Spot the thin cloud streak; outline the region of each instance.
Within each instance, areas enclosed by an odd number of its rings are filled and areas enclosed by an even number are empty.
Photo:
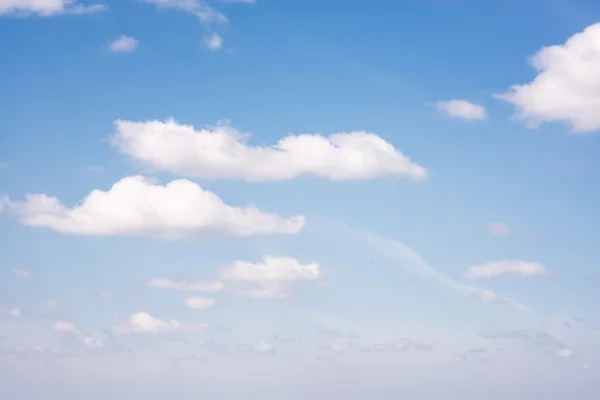
[[[409,272],[424,278],[434,281],[450,290],[465,296],[474,296],[482,292],[490,292],[487,289],[458,282],[437,270],[425,262],[422,258],[415,250],[400,242],[394,239],[376,234],[366,229],[360,228],[356,229],[348,226],[338,221],[334,221],[336,225],[347,231],[365,243],[380,254],[390,259],[398,262],[400,266]],[[501,296],[497,296],[503,301],[510,304],[534,319],[539,319],[535,313],[525,306],[515,301]]]

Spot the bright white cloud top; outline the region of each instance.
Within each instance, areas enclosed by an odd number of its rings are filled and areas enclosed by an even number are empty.
[[[545,122],[562,122],[569,125],[573,133],[584,133],[600,130],[600,73],[600,22],[570,37],[564,44],[544,47],[531,58],[531,65],[537,70],[537,76],[530,83],[514,85],[508,92],[495,96],[498,98],[516,106],[516,117],[524,121],[531,127],[536,127]]]
[[[485,120],[487,116],[487,112],[483,106],[469,102],[469,101],[457,99],[446,101],[441,101],[437,103],[437,109],[442,115],[453,118],[457,118],[469,121],[478,120]]]
[[[132,176],[121,179],[107,191],[94,190],[77,206],[70,208],[62,204],[57,198],[42,194],[28,195],[25,202],[13,202],[8,199],[3,199],[9,208],[18,215],[20,222],[25,225],[35,227],[46,227],[59,232],[82,235],[125,236],[141,236],[165,239],[201,239],[214,236],[246,236],[280,234],[296,234],[305,226],[305,219],[301,216],[286,218],[273,214],[263,212],[254,207],[236,207],[225,204],[217,195],[204,189],[197,184],[183,179],[173,181],[163,186],[141,176]]]
[[[463,276],[468,279],[486,279],[508,274],[519,275],[523,277],[535,277],[547,275],[547,270],[544,264],[528,262],[517,260],[509,260],[507,261],[502,261],[490,262],[483,264],[469,267],[464,273]]]
[[[415,180],[427,180],[427,170],[404,155],[391,144],[375,134],[362,131],[333,134],[327,137],[316,134],[289,135],[279,140],[276,145],[261,147],[247,145],[248,136],[230,126],[221,124],[214,127],[197,130],[192,125],[183,125],[170,118],[165,121],[134,122],[121,120],[116,122],[116,132],[112,139],[113,146],[137,163],[158,171],[167,171],[177,175],[193,178],[228,179],[242,179],[248,181],[279,181],[293,179],[303,175],[311,175],[333,180],[364,180],[387,176],[405,177]]]

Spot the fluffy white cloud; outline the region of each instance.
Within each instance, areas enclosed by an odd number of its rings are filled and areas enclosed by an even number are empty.
[[[295,234],[305,226],[305,217],[297,216],[285,219],[275,214],[265,213],[253,207],[235,207],[227,205],[215,194],[201,188],[198,184],[182,179],[173,181],[163,186],[141,176],[133,176],[121,179],[107,191],[94,190],[77,206],[70,208],[64,205],[56,198],[41,194],[28,195],[25,202],[13,202],[6,198],[4,200],[10,210],[18,214],[21,224],[37,227],[45,227],[64,233],[87,235],[142,236],[166,239],[199,239],[209,236],[244,236],[278,234]]]
[[[490,222],[488,226],[489,232],[493,234],[494,235],[509,235],[514,232],[505,224],[501,222]]]
[[[371,179],[384,176],[402,176],[417,180],[427,180],[427,170],[414,163],[391,144],[374,134],[361,131],[333,134],[327,137],[312,134],[290,135],[279,140],[275,146],[249,146],[246,140],[248,136],[225,124],[197,130],[193,126],[180,124],[172,119],[165,121],[148,121],[144,122],[116,121],[116,131],[111,141],[114,147],[137,163],[156,170],[167,171],[177,175],[196,178],[232,178],[250,181],[268,181],[292,179],[302,175],[313,175],[335,180],[348,180]]]
[[[171,9],[181,11],[192,14],[199,18],[203,22],[207,23],[214,22],[226,22],[227,18],[221,13],[216,10],[203,0],[141,0],[147,3],[153,4],[160,9]]]
[[[192,297],[184,300],[184,303],[188,308],[197,309],[201,310],[210,308],[214,306],[215,304],[215,300],[210,298],[196,297]]]
[[[32,273],[29,271],[24,269],[14,268],[12,270],[13,275],[15,275],[23,277],[28,278],[32,276]]]
[[[564,348],[557,351],[557,356],[565,358],[568,358],[572,356],[573,354],[573,353],[570,349],[566,348]]]
[[[466,279],[475,279],[490,278],[506,274],[516,274],[525,277],[543,276],[547,274],[547,270],[545,266],[539,263],[526,262],[518,260],[513,260],[509,261],[503,261],[489,262],[484,264],[472,266],[467,269],[463,275]]]
[[[65,321],[58,320],[52,325],[52,329],[58,332],[66,333],[77,334],[80,332],[73,324]]]
[[[178,280],[178,281],[163,277],[149,279],[146,283],[146,285],[153,288],[162,289],[186,291],[211,292],[217,292],[224,289],[223,283],[215,281],[197,280],[186,281],[182,280]]]
[[[230,265],[217,271],[217,278],[224,282],[226,286],[235,293],[242,296],[257,298],[267,298],[272,299],[283,298],[287,297],[287,290],[290,285],[301,282],[318,281],[323,278],[318,263],[314,262],[303,264],[295,259],[287,257],[275,257],[267,256],[261,261],[255,263],[244,261],[235,261]]]
[[[11,308],[0,306],[0,313],[6,314],[14,317],[18,317],[21,316],[22,312],[20,308],[16,308],[16,307]]]
[[[513,85],[511,91],[494,96],[516,106],[516,117],[524,121],[531,127],[535,127],[544,122],[563,122],[570,125],[572,132],[588,132],[600,130],[600,73],[600,23],[596,23],[569,38],[564,44],[544,47],[531,58],[531,64],[538,72],[536,77],[530,83]]]
[[[223,40],[221,36],[216,33],[214,33],[209,37],[205,38],[203,41],[203,45],[208,49],[213,51],[221,49],[223,44]]]
[[[437,103],[437,110],[445,116],[467,120],[485,120],[487,115],[485,108],[483,106],[475,104],[465,100],[455,99],[447,101],[441,101]]]
[[[0,0],[0,15],[6,14],[23,15],[29,15],[50,16],[60,14],[84,14],[102,11],[106,8],[103,4],[88,4],[75,0]]]
[[[116,53],[124,53],[133,52],[139,45],[139,41],[134,37],[122,35],[109,43],[109,50]]]
[[[166,333],[176,331],[181,329],[181,324],[176,320],[166,321],[153,317],[149,313],[143,312],[138,312],[131,315],[124,321],[120,324],[113,326],[112,332],[120,335],[124,334],[145,333],[149,333],[153,334],[158,333]]]

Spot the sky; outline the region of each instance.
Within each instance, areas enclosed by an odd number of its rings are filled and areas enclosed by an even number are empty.
[[[379,399],[598,399],[600,348],[600,249],[597,245],[600,193],[600,4],[592,0],[351,0],[346,2],[306,0],[0,0],[0,398],[25,400],[86,399]]]

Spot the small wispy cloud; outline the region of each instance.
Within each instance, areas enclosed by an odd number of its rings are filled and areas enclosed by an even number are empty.
[[[514,233],[512,229],[505,224],[501,222],[490,222],[488,225],[488,230],[491,234],[503,236],[512,234]]]
[[[76,14],[80,15],[101,12],[106,10],[106,6],[100,3],[92,4],[84,4],[81,2],[73,0],[36,0],[32,1],[8,0],[0,1],[0,15],[30,16],[49,17],[64,14]]]
[[[130,36],[122,35],[109,43],[109,51],[116,53],[129,53],[135,51],[139,46],[139,42],[137,38]]]
[[[213,33],[212,35],[206,38],[202,41],[203,46],[209,50],[214,51],[220,50],[222,48],[223,44],[223,40],[221,36],[216,33]]]
[[[480,105],[469,102],[469,101],[457,99],[446,101],[441,101],[436,104],[438,111],[443,115],[447,117],[463,119],[468,121],[483,120],[487,119],[487,113],[484,107]]]
[[[468,279],[486,279],[508,274],[519,275],[523,277],[537,277],[547,275],[547,269],[543,264],[523,261],[519,260],[505,260],[501,261],[490,262],[469,267],[463,274],[464,277]]]
[[[14,268],[12,270],[13,275],[19,276],[21,277],[28,278],[32,276],[32,273],[29,271],[24,269]]]

